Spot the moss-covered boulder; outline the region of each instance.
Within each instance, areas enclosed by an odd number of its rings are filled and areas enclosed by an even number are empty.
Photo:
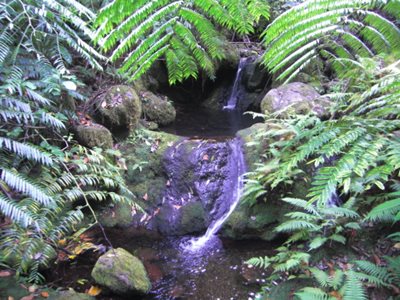
[[[99,258],[94,267],[91,274],[96,283],[106,287],[115,293],[120,295],[143,294],[147,294],[151,288],[151,284],[146,271],[141,261],[127,251],[121,248],[119,248],[110,250]]]
[[[306,114],[312,111],[319,116],[326,114],[330,104],[328,100],[323,98],[312,86],[298,82],[281,85],[280,87],[271,90],[266,94],[261,103],[261,111],[267,114],[280,112],[282,117],[286,117],[289,113]]]
[[[99,147],[105,149],[112,148],[113,144],[113,140],[111,132],[103,126],[99,124],[93,123],[89,125],[80,125],[74,128],[76,138],[79,143],[87,147],[93,148],[94,147]]]
[[[140,118],[142,110],[140,99],[134,88],[124,85],[117,85],[109,88],[107,90],[93,98],[92,103],[93,108],[92,110],[93,117],[101,124],[105,126],[114,133],[127,132],[136,127]]]
[[[162,132],[157,132],[145,129],[142,129],[134,133],[125,141],[120,146],[120,150],[124,158],[127,169],[124,175],[128,187],[136,197],[135,201],[139,203],[149,215],[153,215],[163,200],[163,193],[168,183],[168,177],[163,166],[163,159],[167,149],[182,137]],[[144,224],[140,220],[144,215],[138,214],[133,217],[135,224]]]
[[[111,203],[107,206],[100,209],[97,214],[98,220],[103,226],[108,227],[127,227],[132,224],[133,218],[133,213],[134,209],[129,203],[123,202],[119,202],[117,203]]]
[[[146,119],[146,120],[155,122],[159,125],[164,126],[169,124],[175,121],[176,111],[174,107],[167,97],[158,96],[151,92],[147,91],[141,94],[143,105],[143,113]]]

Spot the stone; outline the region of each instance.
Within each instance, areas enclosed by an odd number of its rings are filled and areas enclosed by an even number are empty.
[[[128,132],[137,127],[142,112],[141,101],[134,88],[124,85],[115,85],[106,90],[105,92],[98,95],[91,100],[92,110],[92,114],[96,121],[111,130],[113,133]]]
[[[262,90],[267,83],[267,82],[270,77],[270,75],[266,69],[261,63],[262,62],[261,57],[257,57],[253,62],[249,63],[244,67],[243,72],[242,83],[245,87],[248,92],[254,92],[258,90]]]
[[[105,227],[120,227],[122,228],[127,227],[131,224],[133,220],[132,213],[133,208],[129,203],[123,202],[119,202],[115,203],[110,203],[109,206],[102,207],[98,213],[98,221]]]
[[[165,126],[175,121],[176,111],[174,107],[167,97],[163,97],[156,95],[152,92],[146,91],[141,94],[143,105],[143,112],[144,116],[147,121],[152,121],[158,124],[158,125]]]
[[[325,98],[322,98],[318,92],[311,86],[300,82],[295,82],[280,86],[280,87],[271,90],[266,94],[261,103],[261,111],[266,114],[280,112],[281,117],[286,117],[289,113],[305,114],[313,112],[320,117],[327,113],[328,108],[331,102]]]
[[[93,123],[89,125],[79,125],[73,129],[75,130],[76,138],[81,145],[92,148],[95,147],[99,147],[105,149],[109,149],[113,147],[113,140],[111,132],[105,127],[99,124]]]
[[[71,289],[70,290],[62,291],[58,293],[58,294],[54,296],[51,296],[47,299],[67,300],[92,300],[96,299],[96,298],[87,294],[81,293],[79,293]]]
[[[121,248],[120,248],[110,250],[99,258],[94,267],[91,274],[96,283],[109,289],[113,292],[120,295],[147,294],[151,288],[151,284],[147,273],[141,261],[127,251]]]

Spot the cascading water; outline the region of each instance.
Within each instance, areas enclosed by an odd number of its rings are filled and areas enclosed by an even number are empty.
[[[212,222],[204,235],[198,238],[194,238],[185,243],[184,249],[193,252],[199,251],[208,245],[208,244],[215,236],[223,224],[233,212],[239,202],[242,193],[243,185],[243,175],[246,169],[241,140],[236,138],[226,143],[230,149],[230,154],[228,163],[230,176],[224,181],[223,194],[216,200],[230,205],[221,205],[221,203],[216,203],[215,207],[211,213],[213,215],[220,216]],[[215,211],[221,209],[224,211]]]
[[[225,110],[235,110],[237,107],[238,101],[239,99],[240,83],[242,76],[242,71],[244,67],[246,64],[248,58],[241,58],[237,70],[235,79],[230,96],[228,99],[227,104],[222,108]]]

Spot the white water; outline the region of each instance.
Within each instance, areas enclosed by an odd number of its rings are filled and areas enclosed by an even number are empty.
[[[223,107],[224,110],[232,110],[236,109],[236,108],[238,101],[239,84],[240,84],[241,75],[243,68],[245,65],[247,58],[241,58],[238,67],[236,74],[235,80],[233,85],[231,93],[227,103],[228,104]]]
[[[224,223],[236,208],[240,200],[242,194],[243,188],[243,175],[245,172],[245,162],[241,143],[237,138],[229,143],[232,150],[231,159],[236,163],[232,166],[237,168],[236,172],[232,172],[237,175],[236,176],[235,180],[232,181],[232,186],[230,186],[227,192],[231,192],[230,198],[228,195],[222,199],[224,200],[233,199],[228,211],[222,215],[219,219],[215,220],[208,228],[206,232],[203,236],[196,238],[191,239],[184,247],[187,250],[191,252],[196,252],[203,248],[215,237],[217,233]]]

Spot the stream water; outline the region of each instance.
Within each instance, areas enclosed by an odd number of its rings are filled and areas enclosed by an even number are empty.
[[[178,159],[189,144],[192,148],[186,163],[196,174],[190,187],[175,186],[171,184],[166,190],[164,199],[183,199],[189,190],[207,210],[208,228],[199,236],[170,236],[138,228],[109,229],[106,234],[114,247],[122,247],[133,253],[143,261],[152,283],[152,289],[149,295],[131,299],[155,300],[182,299],[207,300],[254,300],[265,275],[243,263],[252,257],[270,255],[274,245],[257,240],[235,241],[218,237],[218,232],[239,203],[243,186],[243,178],[246,168],[241,139],[235,137],[235,133],[240,129],[250,125],[255,121],[242,118],[242,113],[235,108],[238,100],[237,93],[240,83],[240,76],[247,59],[242,59],[239,64],[231,94],[224,108],[220,113],[211,115],[204,111],[193,110],[183,122],[177,124],[174,133],[189,137],[186,141],[173,146],[167,153],[166,173],[171,175],[171,182],[179,182],[186,173],[181,172]],[[90,271],[96,260],[92,257],[82,256],[76,264],[59,266],[53,277],[62,279],[62,286],[71,286],[81,292],[93,283],[90,277]],[[123,299],[116,295],[101,295],[98,299]],[[97,234],[97,242],[107,244],[101,234]],[[213,194],[214,202],[209,202],[208,196]],[[82,285],[76,283],[86,279]],[[172,207],[178,204],[170,202]],[[210,174],[217,178],[210,178]],[[53,279],[56,286],[57,279]]]

